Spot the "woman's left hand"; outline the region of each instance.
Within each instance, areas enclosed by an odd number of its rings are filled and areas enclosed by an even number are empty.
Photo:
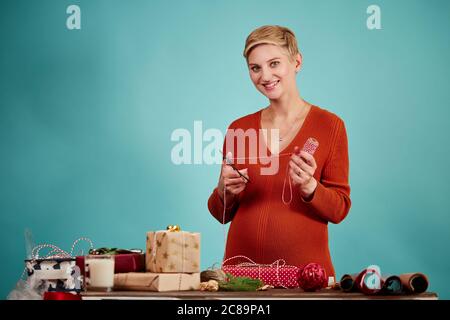
[[[300,151],[300,147],[295,147],[289,163],[289,174],[293,182],[294,186],[299,186],[300,192],[302,197],[306,200],[312,196],[317,186],[317,182],[313,176],[317,167],[314,157],[310,154],[304,151]]]

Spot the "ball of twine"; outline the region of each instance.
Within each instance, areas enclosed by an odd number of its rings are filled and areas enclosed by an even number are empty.
[[[211,269],[213,270],[208,270],[202,271],[200,275],[201,277],[201,282],[207,282],[210,280],[214,280],[220,282],[220,281],[224,281],[228,278],[227,277],[224,271],[220,269]]]

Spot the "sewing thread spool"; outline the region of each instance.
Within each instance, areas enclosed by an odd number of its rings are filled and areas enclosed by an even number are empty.
[[[305,151],[310,154],[313,155],[317,149],[319,145],[319,143],[315,138],[311,137],[309,138],[308,138],[304,145],[302,150]]]
[[[286,168],[285,177],[284,176],[282,195],[282,200],[285,205],[289,205],[292,201],[293,197],[292,188],[292,184],[291,179],[289,175],[289,163]],[[314,154],[317,149],[319,145],[319,143],[315,138],[311,137],[309,138],[308,138],[303,147],[302,150],[312,155]],[[289,200],[285,200],[285,191],[286,181],[288,181],[289,185]]]

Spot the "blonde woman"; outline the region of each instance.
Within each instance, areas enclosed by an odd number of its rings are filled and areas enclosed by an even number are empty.
[[[344,122],[338,116],[303,99],[296,84],[296,76],[302,66],[302,56],[299,51],[294,33],[287,28],[279,26],[263,26],[253,31],[246,39],[244,53],[250,77],[257,90],[269,99],[268,106],[254,113],[235,120],[230,125],[225,139],[223,152],[231,158],[222,164],[218,185],[209,197],[208,204],[209,211],[221,223],[231,222],[226,245],[225,259],[241,254],[259,263],[267,264],[283,258],[290,265],[300,266],[314,261],[324,267],[329,277],[335,277],[335,272],[331,259],[328,240],[328,222],[339,224],[347,215],[351,205],[349,179],[348,143]],[[235,157],[239,148],[249,151],[256,144],[260,149],[257,155],[267,154],[269,158],[278,160],[278,169],[271,174],[262,174],[263,167],[267,165],[267,160],[261,155],[256,163],[252,157]],[[301,150],[310,136],[318,141],[319,146],[313,155]],[[251,130],[259,133],[254,140],[237,138],[235,132],[251,132]]]

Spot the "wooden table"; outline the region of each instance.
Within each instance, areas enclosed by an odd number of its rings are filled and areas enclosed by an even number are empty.
[[[123,291],[101,292],[88,292],[82,293],[83,300],[102,300],[106,299],[111,300],[201,300],[258,300],[262,299],[271,300],[438,300],[437,293],[427,292],[415,295],[379,296],[380,295],[370,296],[355,292],[347,293],[333,289],[325,289],[315,292],[305,292],[300,289],[272,289],[267,291],[249,292],[227,292],[223,291],[217,292],[187,291],[158,292],[144,291]]]

